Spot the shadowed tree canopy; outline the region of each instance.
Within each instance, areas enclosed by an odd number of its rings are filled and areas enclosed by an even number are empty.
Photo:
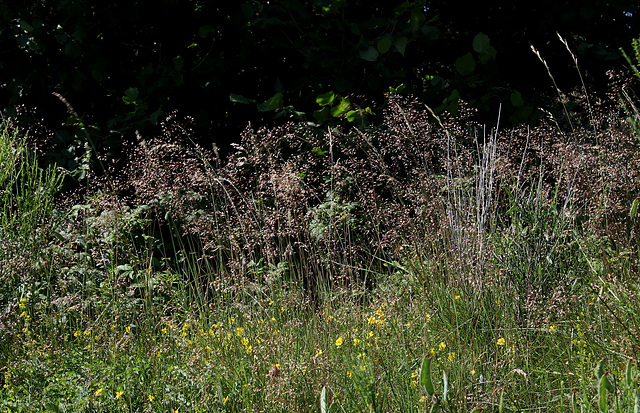
[[[73,170],[88,145],[103,154],[115,157],[123,141],[135,139],[135,130],[143,137],[158,133],[158,124],[176,109],[181,115],[192,117],[195,135],[205,147],[215,143],[224,149],[250,121],[257,124],[289,119],[303,119],[319,123],[347,118],[352,122],[377,111],[364,107],[382,100],[391,87],[414,94],[437,110],[456,110],[459,97],[489,114],[501,104],[513,123],[531,120],[542,97],[552,92],[548,74],[528,45],[535,44],[549,64],[562,88],[572,88],[580,82],[571,57],[556,36],[556,31],[566,38],[586,72],[588,85],[598,91],[606,86],[605,69],[625,64],[618,51],[640,33],[637,1],[599,1],[477,2],[463,6],[451,1],[241,0],[234,2],[179,0],[93,2],[88,0],[44,0],[5,2],[0,6],[0,106],[6,116],[18,117],[25,125],[42,125],[50,133],[42,138],[59,164]]]

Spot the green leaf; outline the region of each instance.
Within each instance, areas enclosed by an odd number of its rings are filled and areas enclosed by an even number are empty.
[[[424,14],[420,11],[414,11],[411,13],[410,20],[410,25],[411,29],[413,32],[417,31],[422,23],[423,21],[424,23],[425,18]]]
[[[316,101],[320,106],[324,106],[331,105],[333,102],[335,98],[335,94],[333,91],[329,91],[329,92],[319,95],[316,97]]]
[[[137,99],[139,95],[139,91],[136,87],[132,87],[125,90],[125,94],[122,98],[125,104],[134,104]]]
[[[478,57],[481,63],[485,64],[490,60],[495,58],[497,53],[494,47],[493,46],[489,46],[487,50],[480,53],[479,53]]]
[[[264,107],[266,111],[276,110],[283,107],[283,94],[281,93],[276,93],[274,96],[267,100],[262,104]]]
[[[330,116],[330,108],[327,106],[319,110],[317,110],[312,113],[312,115],[315,119],[319,121],[323,121],[327,120]]]
[[[395,40],[394,45],[398,51],[403,57],[405,54],[406,47],[409,41],[407,37],[403,36]]]
[[[640,198],[636,198],[633,202],[629,214],[631,218],[635,217],[635,216],[637,212],[638,206],[640,202]]]
[[[615,393],[615,387],[608,377],[608,374],[605,374],[602,378],[603,383],[604,381],[604,386],[607,391],[611,393]]]
[[[362,119],[363,116],[359,110],[349,110],[346,115],[347,119],[349,122],[353,122],[359,119]]]
[[[331,115],[334,117],[338,117],[345,113],[349,110],[350,105],[350,101],[349,100],[345,98],[341,98],[341,99],[340,103],[332,108],[331,109]]]
[[[424,357],[420,370],[420,384],[430,397],[435,393],[432,381],[431,380],[431,360],[428,354],[427,356]]]
[[[241,95],[231,93],[230,96],[230,102],[235,103],[249,104],[256,103],[256,101],[252,99],[249,99]]]
[[[490,46],[490,41],[488,36],[482,33],[478,33],[474,38],[473,43],[473,49],[478,53],[482,53],[488,51],[488,50]]]
[[[326,393],[326,388],[327,387],[323,386],[320,397],[320,405],[321,413],[327,413]]]
[[[607,397],[607,393],[605,388],[604,379],[607,376],[602,376],[602,377],[599,382],[598,387],[598,404],[599,410],[603,413],[608,412]]]
[[[402,84],[401,84],[396,87],[395,88],[390,86],[389,89],[390,92],[399,94],[400,93],[405,89],[406,85],[404,83]]]
[[[625,372],[625,382],[627,389],[631,389],[634,386],[635,382],[633,376],[633,366],[631,362],[631,360],[629,360],[626,365]]]
[[[392,45],[392,42],[390,38],[383,38],[378,41],[376,47],[378,52],[381,54],[387,53],[390,49]]]
[[[521,96],[520,92],[516,91],[511,94],[510,99],[511,102],[514,107],[522,107],[525,103]]]
[[[597,364],[594,370],[594,373],[597,380],[600,380],[602,376],[603,376],[605,372],[604,365],[604,360],[600,360]]]
[[[311,150],[311,152],[316,156],[323,156],[329,153],[329,151],[327,150],[323,150],[322,148],[316,147]]]
[[[445,371],[443,371],[443,401],[446,402],[447,402],[448,389],[448,379],[447,375]]]
[[[475,60],[471,53],[467,53],[456,60],[455,65],[456,69],[461,75],[465,76],[471,74],[475,70],[476,64]]]
[[[378,51],[374,48],[374,47],[370,46],[368,48],[360,50],[360,57],[365,60],[368,61],[376,61],[379,55]]]
[[[24,20],[20,20],[20,22],[19,24],[22,29],[27,32],[30,33],[33,31],[33,27],[28,23]]]
[[[430,26],[425,24],[421,29],[422,33],[425,35],[428,40],[437,40],[439,37],[440,32],[438,28],[433,26]]]
[[[156,126],[158,123],[158,119],[161,114],[162,114],[162,110],[160,109],[158,109],[151,114],[149,118],[152,125]]]

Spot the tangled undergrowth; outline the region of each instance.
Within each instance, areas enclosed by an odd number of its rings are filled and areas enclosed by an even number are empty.
[[[188,122],[177,115],[165,120],[163,136],[141,139],[128,152],[117,174],[90,178],[93,190],[80,201],[52,204],[62,178],[53,170],[41,171],[17,130],[4,129],[0,146],[3,219],[1,223],[0,314],[0,405],[4,411],[414,411],[441,408],[450,411],[495,410],[527,411],[631,409],[637,396],[640,341],[638,301],[640,141],[617,101],[594,102],[565,111],[566,118],[546,120],[536,127],[502,130],[477,124],[473,110],[464,106],[458,115],[436,115],[414,98],[391,94],[386,103],[382,126],[357,129],[334,127],[322,131],[300,123],[245,131],[234,151],[224,162],[214,152],[190,144]]]

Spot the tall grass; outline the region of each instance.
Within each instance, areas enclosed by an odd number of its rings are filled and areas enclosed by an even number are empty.
[[[41,170],[19,134],[2,134],[2,224],[0,405],[3,411],[258,411],[270,412],[557,411],[630,411],[637,405],[639,344],[637,215],[630,213],[640,187],[640,142],[616,107],[591,100],[587,122],[567,106],[562,112],[573,120],[568,131],[550,121],[534,128],[484,128],[473,121],[474,111],[464,106],[459,116],[435,115],[416,100],[393,95],[387,101],[384,126],[367,130],[315,130],[299,124],[244,132],[236,151],[222,165],[205,149],[192,146],[180,123],[165,121],[164,136],[143,141],[131,151],[127,168],[81,200],[53,203],[61,178],[53,170]]]
[[[9,124],[3,122],[0,126],[0,192],[0,259],[3,264],[0,268],[0,302],[7,303],[16,296],[24,297],[36,294],[48,295],[46,274],[51,266],[51,254],[47,247],[49,239],[53,236],[51,214],[53,209],[54,197],[62,184],[62,175],[52,169],[43,169],[39,167],[36,154],[26,148],[25,139],[18,130],[11,128]]]

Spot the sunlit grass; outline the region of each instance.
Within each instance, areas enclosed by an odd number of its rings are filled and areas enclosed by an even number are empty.
[[[243,176],[245,165],[240,163],[237,179],[249,188],[244,194],[234,181],[227,185],[205,164],[201,182],[223,186],[226,198],[189,195],[196,206],[190,209],[164,193],[133,209],[106,192],[91,194],[83,205],[52,210],[52,198],[62,178],[52,170],[41,173],[34,159],[26,156],[27,167],[3,160],[26,151],[24,141],[9,139],[6,130],[0,145],[0,162],[22,172],[2,187],[3,219],[0,279],[0,410],[12,412],[56,411],[191,412],[324,412],[525,411],[631,411],[637,404],[640,348],[637,223],[625,210],[613,233],[599,208],[586,203],[574,208],[571,197],[574,186],[561,179],[568,165],[555,165],[559,175],[543,188],[543,173],[534,168],[527,183],[504,173],[499,196],[487,187],[494,174],[497,132],[492,133],[490,151],[469,170],[452,170],[423,182],[403,171],[391,181],[412,187],[405,192],[384,188],[389,215],[374,215],[358,202],[341,199],[332,192],[339,162],[312,155],[309,162],[326,173],[326,199],[307,211],[296,203],[302,175],[292,166],[286,177],[270,174],[268,188],[279,187],[272,198],[254,199],[254,178]],[[415,237],[382,246],[395,227],[365,221],[373,216],[387,219],[410,203],[408,194],[422,201],[409,214],[423,213],[433,221],[409,220]],[[351,191],[379,198],[379,192],[347,188]],[[268,225],[287,231],[264,234]],[[279,204],[302,208],[297,215]],[[375,181],[366,169],[359,178]],[[615,246],[612,236],[626,243]],[[304,208],[313,204],[302,196]],[[606,204],[605,195],[594,204]]]

